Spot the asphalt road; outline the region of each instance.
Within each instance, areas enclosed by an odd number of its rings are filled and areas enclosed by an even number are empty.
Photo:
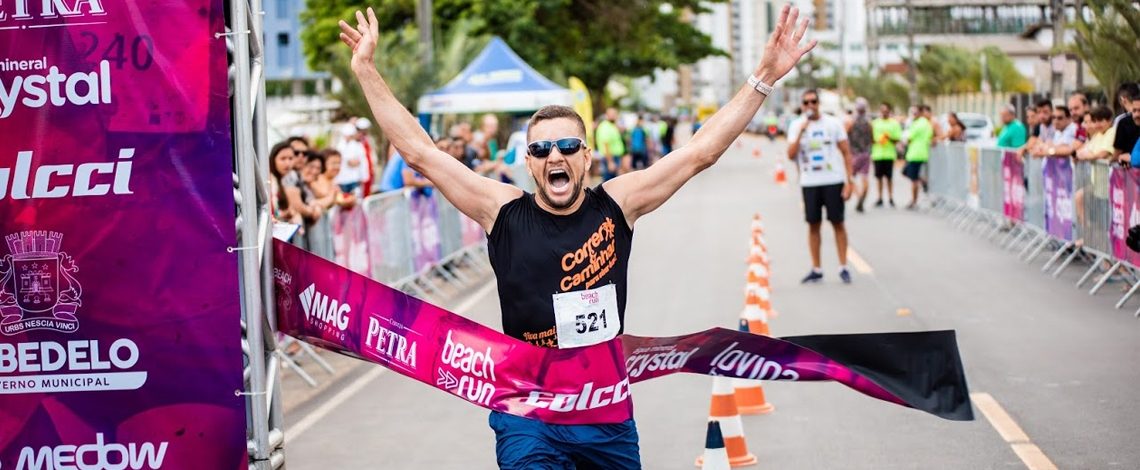
[[[880,209],[848,214],[851,245],[866,265],[850,286],[839,283],[832,232],[824,228],[824,283],[805,286],[798,283],[809,267],[798,187],[774,185],[771,170],[783,151],[783,143],[746,137],[715,166],[693,180],[662,208],[637,222],[631,263],[626,332],[639,335],[670,336],[718,326],[733,327],[741,310],[751,214],[762,213],[772,265],[773,304],[780,315],[770,323],[774,335],[956,329],[971,392],[987,394],[1010,416],[995,426],[1018,426],[1025,435],[1013,439],[1020,450],[1038,448],[1041,455],[1022,458],[981,411],[974,422],[952,422],[868,398],[833,383],[765,383],[768,399],[777,409],[769,415],[743,417],[747,443],[765,469],[934,469],[1049,468],[1049,463],[1063,469],[1140,468],[1140,409],[1135,400],[1140,378],[1140,323],[1126,310],[1113,310],[1120,286],[1111,283],[1095,297],[1072,287],[1081,270],[1075,266],[1056,280],[1039,272],[1045,256],[1030,265],[982,238],[956,230],[933,213]],[[369,366],[348,375],[323,395],[291,411],[286,420],[296,425],[287,430],[287,466],[293,469],[470,469],[495,468],[493,432],[487,427],[487,412],[413,381]],[[643,464],[647,469],[689,469],[702,449],[712,380],[706,376],[676,375],[633,385]],[[479,322],[499,328],[498,301],[491,285],[451,306]],[[908,198],[901,187],[896,192],[900,207]],[[758,146],[763,157],[751,156]]]

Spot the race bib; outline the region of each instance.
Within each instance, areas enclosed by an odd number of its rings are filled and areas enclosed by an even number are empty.
[[[617,337],[621,327],[618,312],[617,292],[615,284],[609,284],[602,287],[581,291],[554,294],[553,298],[558,346],[562,349],[588,346],[604,342]]]

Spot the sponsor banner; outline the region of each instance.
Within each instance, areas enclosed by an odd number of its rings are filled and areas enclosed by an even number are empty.
[[[412,192],[408,200],[412,233],[414,264],[415,272],[421,272],[428,269],[441,259],[441,248],[437,204],[437,200],[424,191],[417,190]]]
[[[1073,169],[1071,161],[1067,158],[1046,158],[1043,167],[1043,181],[1045,201],[1045,228],[1049,234],[1059,239],[1069,241],[1073,241],[1073,202],[1072,198],[1073,176]]]
[[[1024,220],[1025,194],[1026,190],[1024,178],[1024,163],[1019,155],[1014,151],[1004,151],[1002,162],[1003,192],[1003,213],[1007,218],[1018,221]]]
[[[356,272],[366,275],[370,274],[371,266],[369,236],[369,222],[363,206],[358,205],[347,209],[336,209],[332,216],[334,257],[339,265],[346,266]]]
[[[555,424],[619,423],[633,417],[629,384],[679,372],[764,380],[801,381],[836,381],[869,396],[955,420],[972,420],[966,384],[952,331],[856,335],[832,335],[778,339],[720,328],[672,338],[654,338],[626,335],[595,345],[572,349],[553,349],[534,346],[422,301],[278,240],[274,243],[278,323],[282,332],[320,346],[372,362],[483,407]]]
[[[226,252],[235,242],[232,152],[225,41],[214,36],[225,31],[221,0],[118,2],[85,0],[0,2],[0,136],[0,247],[0,468],[7,470],[185,468],[238,469],[246,466],[244,398],[234,394],[243,387],[237,254]]]
[[[1110,238],[1114,257],[1140,267],[1140,254],[1133,251],[1127,247],[1126,240],[1129,229],[1134,226],[1140,225],[1140,170],[1113,167],[1110,176],[1110,203],[1112,218],[1110,225]]]
[[[483,244],[486,240],[486,235],[481,225],[461,212],[458,212],[461,226],[461,234],[462,244],[464,248]]]

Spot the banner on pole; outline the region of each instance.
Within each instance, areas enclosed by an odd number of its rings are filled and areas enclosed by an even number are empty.
[[[225,41],[213,35],[225,30],[221,0],[112,2],[92,1],[7,2],[0,5],[0,142],[0,368],[0,469],[91,468],[237,469],[247,465],[244,399],[234,393],[243,387],[237,254],[226,252],[235,242],[231,136]]]

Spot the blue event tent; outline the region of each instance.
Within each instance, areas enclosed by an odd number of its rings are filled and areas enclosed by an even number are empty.
[[[482,112],[514,112],[533,111],[543,106],[553,104],[572,105],[571,91],[552,82],[537,72],[524,61],[499,37],[494,37],[475,59],[455,78],[443,87],[424,95],[418,102],[418,111],[422,116],[426,114],[458,114]]]

